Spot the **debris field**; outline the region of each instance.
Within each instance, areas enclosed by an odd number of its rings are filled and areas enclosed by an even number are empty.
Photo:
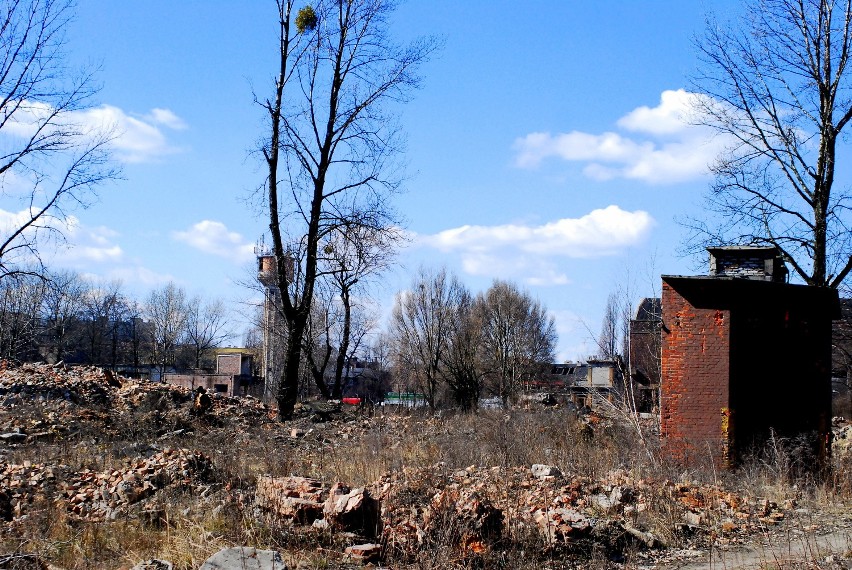
[[[156,530],[169,525],[168,498],[180,495],[191,497],[202,511],[234,507],[254,524],[297,531],[303,539],[333,535],[339,563],[414,563],[427,546],[455,549],[458,559],[484,557],[523,541],[537,545],[543,557],[555,551],[582,557],[603,551],[618,565],[618,554],[630,550],[635,558],[655,564],[678,558],[699,556],[712,545],[737,545],[791,529],[819,531],[823,524],[850,525],[846,515],[820,518],[790,498],[778,502],[716,484],[651,478],[622,467],[595,478],[544,463],[508,466],[458,466],[440,462],[424,466],[400,466],[365,482],[326,480],[303,473],[254,473],[252,478],[230,472],[220,450],[209,448],[215,437],[239,444],[261,436],[289,453],[304,453],[316,461],[330,442],[353,442],[371,435],[375,419],[334,408],[322,409],[322,422],[305,406],[302,419],[286,424],[276,422],[272,410],[254,398],[208,397],[199,407],[198,394],[179,388],[126,379],[96,368],[0,363],[0,535],[7,545],[19,541],[29,518],[53,507],[78,524],[105,524],[134,517],[148,522]],[[423,439],[438,422],[410,417],[385,418],[382,429],[400,442],[416,430]],[[268,544],[244,544],[248,547],[266,548]]]

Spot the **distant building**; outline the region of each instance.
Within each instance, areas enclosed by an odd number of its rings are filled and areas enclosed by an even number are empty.
[[[578,375],[569,389],[572,401],[577,407],[587,407],[594,408],[601,400],[612,401],[620,392],[621,384],[617,364],[614,360],[591,359],[582,367],[586,370],[582,377]]]
[[[216,354],[217,369],[215,373],[208,373],[200,371],[189,373],[167,373],[163,375],[163,382],[193,390],[200,387],[212,392],[219,393],[228,396],[250,395],[261,397],[263,384],[260,378],[253,374],[254,360],[255,356],[252,352],[241,349],[222,349]]]
[[[645,298],[640,302],[635,314],[629,325],[629,351],[630,379],[629,390],[637,412],[650,413],[658,410],[661,367],[661,338],[662,310],[660,298]]]
[[[254,352],[243,348],[223,348],[216,351],[216,372],[222,374],[227,374],[240,377],[243,380],[251,379],[254,374],[255,358]]]
[[[361,360],[355,357],[349,359],[343,371],[343,397],[359,398],[366,403],[377,403],[386,398],[391,389],[390,376],[388,372],[381,369],[378,362]]]
[[[538,376],[533,380],[529,381],[526,387],[531,391],[570,392],[572,386],[576,384],[585,382],[587,370],[587,364],[579,362],[565,362],[551,365],[549,374]]]

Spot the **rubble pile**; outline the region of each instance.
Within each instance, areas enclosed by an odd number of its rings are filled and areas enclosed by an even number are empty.
[[[171,406],[193,415],[208,414],[234,421],[255,424],[274,421],[274,415],[270,408],[259,400],[249,396],[237,398],[224,396],[220,394],[208,395],[203,406],[196,405],[198,394],[186,388],[165,384],[136,381],[125,379],[125,386],[116,393],[117,398],[114,404],[117,408],[132,411],[146,408],[167,409]]]
[[[0,519],[7,522],[19,519],[28,511],[29,506],[37,500],[43,500],[55,491],[57,481],[63,478],[62,469],[44,464],[33,464],[28,461],[21,465],[11,464],[5,464],[0,475]]]
[[[842,418],[835,418],[833,431],[832,454],[839,458],[843,458],[849,454],[852,449],[852,423],[845,422]]]
[[[442,439],[473,439],[474,430],[438,418],[409,415],[356,416],[338,404],[300,404],[296,421],[277,423],[268,407],[254,398],[234,398],[118,377],[97,368],[34,364],[12,367],[0,361],[0,521],[6,521],[8,530],[46,504],[57,505],[74,523],[109,521],[126,515],[144,517],[163,507],[167,491],[183,489],[194,499],[216,501],[225,514],[233,504],[263,521],[284,522],[311,536],[329,534],[346,543],[347,557],[358,562],[416,560],[427,549],[450,549],[464,559],[526,543],[547,552],[578,549],[616,551],[635,546],[654,557],[659,547],[705,548],[711,544],[741,544],[795,516],[797,506],[733,492],[717,485],[649,479],[622,468],[594,478],[547,465],[460,468],[439,463],[423,468],[406,467],[388,472],[366,487],[351,487],[343,483],[298,476],[270,477],[263,453],[272,449],[293,460],[277,471],[327,476],[323,463],[329,453],[349,453],[367,463],[376,455],[357,455],[379,449],[420,461],[427,446],[440,446]],[[579,429],[587,439],[604,438],[612,419],[589,413],[579,422],[567,424],[565,429]],[[852,427],[839,427],[835,440],[835,453],[852,448]],[[363,484],[380,472],[364,468]],[[83,457],[82,468],[61,464]],[[45,457],[67,457],[52,464],[42,463]],[[215,473],[211,454],[221,470]]]
[[[661,492],[674,499],[685,508],[683,515],[684,525],[695,527],[717,526],[724,534],[745,533],[762,530],[777,524],[785,518],[784,512],[776,503],[764,498],[746,497],[721,489],[717,486],[690,484],[679,484],[666,481],[663,485]],[[791,500],[784,506],[790,510],[795,507],[795,503]]]
[[[292,521],[299,524],[310,524],[322,517],[323,503],[328,492],[318,480],[301,477],[288,477],[282,478],[260,477],[257,482],[255,503],[261,508],[283,519]]]
[[[103,471],[85,470],[75,472],[66,466],[52,466],[40,463],[3,464],[0,473],[0,520],[13,521],[25,516],[32,505],[40,500],[51,500],[64,505],[69,516],[83,520],[98,521],[113,519],[134,505],[167,488],[188,487],[197,488],[210,479],[212,468],[211,460],[200,452],[184,449],[165,449],[149,457],[129,461],[121,468]]]
[[[343,532],[356,532],[364,536],[371,537],[375,536],[379,523],[379,503],[366,488],[351,488],[337,481],[330,489],[317,480],[301,477],[290,476],[281,478],[265,477],[258,478],[254,503],[261,509],[293,524],[300,525],[312,525],[317,528],[328,528]]]
[[[450,473],[442,463],[430,468],[387,473],[366,489],[350,489],[338,482],[329,489],[318,480],[300,477],[259,477],[254,503],[264,511],[293,525],[336,530],[371,538],[376,528],[386,551],[396,556],[415,558],[424,547],[451,547],[468,554],[481,554],[519,537],[538,536],[538,543],[548,547],[570,547],[587,543],[611,545],[628,540],[642,547],[663,547],[674,533],[679,533],[679,542],[701,547],[714,540],[720,543],[738,543],[751,534],[759,533],[785,519],[784,511],[772,501],[743,496],[710,485],[641,479],[624,470],[614,470],[599,480],[577,475],[566,476],[553,466],[537,465],[532,468],[482,468],[473,466]],[[658,513],[666,512],[673,518],[663,520]]]
[[[333,485],[323,506],[324,521],[334,530],[346,532],[355,532],[371,538],[375,536],[379,527],[379,519],[380,511],[379,502],[364,488],[351,488],[338,482]]]
[[[197,451],[168,448],[149,457],[132,461],[125,469],[97,472],[86,469],[61,486],[69,512],[73,515],[91,520],[100,520],[114,518],[126,507],[137,503],[168,487],[196,488],[211,479],[212,465],[210,458]]]
[[[503,529],[503,513],[486,497],[474,492],[469,493],[459,488],[449,488],[436,493],[423,513],[423,533],[435,540],[443,540],[458,546],[461,550],[480,554],[486,551],[502,537]],[[387,537],[396,544],[397,538],[391,534]]]
[[[664,501],[675,511],[675,524],[700,540],[722,535],[724,542],[737,542],[739,536],[762,530],[783,520],[785,514],[774,502],[741,496],[715,487],[693,483],[658,482],[632,477],[626,470],[613,471],[599,481],[577,475],[568,477],[548,474],[536,476],[533,469],[521,468],[504,469],[471,467],[451,474],[440,474],[441,465],[434,469],[386,474],[375,486],[382,505],[383,536],[387,544],[398,550],[414,553],[430,540],[430,525],[439,512],[445,517],[448,504],[455,510],[451,522],[463,529],[462,547],[473,543],[479,548],[495,542],[503,535],[521,536],[535,530],[546,544],[568,544],[585,538],[601,539],[603,535],[630,535],[649,546],[664,546],[665,542],[662,537],[672,532],[672,528],[660,528],[661,521],[649,514]],[[492,531],[476,533],[477,525]],[[541,473],[541,465],[535,471]]]
[[[274,421],[277,413],[268,406],[258,399],[250,396],[238,397],[240,398],[228,397],[217,397],[213,398],[213,410],[214,412],[232,419],[238,419],[256,425],[260,423]]]
[[[196,393],[182,387],[118,377],[108,370],[88,366],[68,367],[64,365],[30,364],[11,366],[6,361],[0,361],[0,409],[8,413],[0,415],[0,442],[13,443],[54,438],[74,434],[82,421],[91,421],[103,429],[105,435],[121,436],[121,425],[135,422],[127,415],[150,414],[137,423],[165,433],[169,426],[186,426],[201,414],[207,419],[216,418],[244,424],[268,423],[274,419],[269,407],[253,397],[233,398],[219,395],[207,396],[208,404],[202,411],[194,404]],[[41,418],[26,417],[14,411],[24,404],[38,404],[41,408]]]
[[[0,361],[0,403],[5,406],[19,404],[29,400],[50,401],[67,401],[75,404],[106,405],[110,403],[116,388],[109,383],[116,383],[114,376],[97,367],[79,367],[69,368],[63,365],[25,364],[18,367],[12,367],[5,361]]]

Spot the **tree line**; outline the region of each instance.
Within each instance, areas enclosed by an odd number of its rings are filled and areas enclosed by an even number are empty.
[[[553,360],[557,337],[553,318],[539,301],[513,283],[497,280],[485,291],[474,296],[456,277],[445,270],[420,269],[409,289],[397,295],[388,334],[395,373],[422,392],[427,403],[433,409],[444,403],[450,403],[466,411],[477,409],[481,396],[497,397],[505,407],[516,397],[523,383],[549,370]]]
[[[432,409],[454,407],[466,411],[476,410],[481,398],[497,398],[507,407],[515,400],[524,384],[549,372],[557,340],[553,318],[539,301],[513,283],[496,279],[487,290],[475,295],[456,276],[444,269],[419,268],[408,288],[397,293],[391,315],[384,327],[379,326],[376,304],[370,301],[368,291],[358,288],[358,295],[348,297],[340,292],[338,280],[325,278],[318,283],[317,294],[302,340],[298,393],[303,397],[312,395],[336,399],[359,392],[346,384],[353,379],[350,368],[356,364],[372,368],[370,375],[383,381],[383,390],[414,393]],[[289,333],[286,319],[276,319],[275,329],[266,331],[267,343],[285,347]],[[275,394],[276,369],[267,376],[267,392]],[[281,366],[283,351],[273,349],[266,354]],[[256,337],[263,334],[262,328],[269,321],[258,319]]]
[[[214,349],[231,336],[229,315],[222,300],[206,301],[198,296],[189,297],[182,288],[170,283],[152,291],[141,301],[128,294],[120,281],[92,282],[71,271],[34,274],[24,272],[0,280],[0,358],[23,362],[30,361],[60,362],[97,365],[133,374],[156,367],[162,372],[169,368],[211,368]]]

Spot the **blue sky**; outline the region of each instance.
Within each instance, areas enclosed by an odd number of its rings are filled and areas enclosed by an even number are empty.
[[[516,281],[546,305],[558,321],[560,359],[584,358],[594,352],[588,329],[597,334],[608,293],[628,281],[636,298],[658,291],[660,274],[705,272],[705,260],[683,259],[676,254],[685,234],[674,218],[701,213],[707,166],[720,142],[684,122],[690,76],[698,63],[690,39],[701,30],[708,9],[725,16],[739,5],[731,1],[483,1],[409,0],[395,13],[393,35],[400,40],[433,34],[444,38],[444,49],[423,68],[425,83],[412,102],[398,110],[409,141],[406,159],[411,177],[396,204],[414,241],[400,256],[401,267],[373,290],[386,313],[419,264],[447,266],[478,292],[497,277]],[[123,168],[123,179],[102,187],[97,204],[75,212],[78,223],[68,235],[74,248],[55,253],[54,263],[105,279],[122,279],[128,291],[141,296],[171,280],[193,293],[239,302],[253,295],[236,283],[251,276],[254,245],[267,225],[253,192],[264,179],[260,161],[250,153],[263,132],[261,109],[253,104],[252,91],[264,97],[271,91],[276,55],[275,5],[272,1],[227,2],[220,0],[149,1],[81,0],[68,39],[72,64],[93,63],[100,66],[97,111],[122,129],[114,151]],[[13,208],[0,200],[0,215]]]

